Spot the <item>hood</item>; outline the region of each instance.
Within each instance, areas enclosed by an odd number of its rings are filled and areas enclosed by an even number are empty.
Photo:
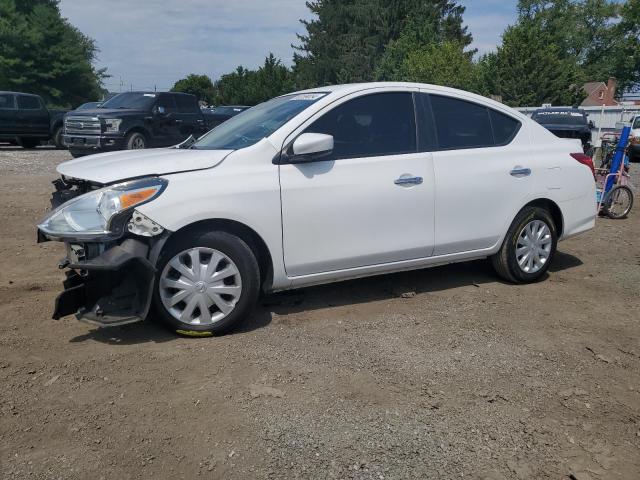
[[[124,109],[118,108],[114,109],[100,108],[95,109],[75,110],[66,113],[72,116],[89,117],[115,117],[134,114],[138,115],[143,114],[150,114],[150,112],[145,110],[133,109]]]
[[[83,157],[62,163],[57,168],[58,173],[65,176],[103,184],[108,184],[129,179],[150,176],[205,169],[214,167],[223,161],[233,150],[200,150],[165,148],[164,149],[130,150],[104,153]]]

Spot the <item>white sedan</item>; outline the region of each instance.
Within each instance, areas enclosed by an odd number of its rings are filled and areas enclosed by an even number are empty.
[[[150,316],[150,311],[177,331],[197,335],[224,332],[249,314],[261,291],[276,291],[372,275],[490,257],[499,276],[513,283],[533,282],[545,276],[559,241],[593,228],[595,219],[595,189],[592,160],[584,155],[578,141],[559,139],[531,119],[500,103],[467,92],[425,84],[395,83],[368,83],[325,87],[281,96],[247,110],[209,132],[190,146],[188,141],[177,148],[103,153],[60,164],[53,211],[38,225],[39,241],[56,240],[67,243],[65,291],[57,298],[54,319],[75,313],[78,318],[104,326],[138,321]]]

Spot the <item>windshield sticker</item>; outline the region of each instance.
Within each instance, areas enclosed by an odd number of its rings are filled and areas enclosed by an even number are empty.
[[[299,94],[294,96],[289,100],[293,101],[297,101],[301,100],[305,101],[316,100],[325,96],[326,96],[326,93],[308,93],[304,94]]]
[[[547,111],[545,112],[536,112],[536,115],[540,116],[543,115],[567,115],[577,117],[581,117],[585,116],[582,113],[566,111]]]
[[[151,94],[147,93],[143,95],[146,97],[150,97],[155,98],[156,96],[156,94]]]

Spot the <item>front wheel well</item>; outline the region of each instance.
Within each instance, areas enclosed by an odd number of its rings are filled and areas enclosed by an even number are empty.
[[[169,247],[176,241],[184,236],[189,236],[195,232],[210,231],[222,231],[236,236],[242,239],[251,249],[256,257],[259,266],[260,272],[261,283],[263,287],[267,287],[272,283],[273,275],[273,264],[270,252],[265,242],[256,231],[242,223],[233,220],[223,219],[210,219],[196,222],[185,226],[176,231],[171,234],[162,248],[163,250]]]
[[[564,226],[564,222],[562,212],[557,204],[553,201],[549,199],[541,198],[532,201],[528,203],[525,207],[529,206],[533,206],[545,209],[549,212],[553,220],[555,225],[558,238],[562,236]]]
[[[145,128],[137,126],[135,126],[126,131],[125,138],[131,134],[134,133],[139,133],[141,134],[148,140],[150,137],[149,133]]]

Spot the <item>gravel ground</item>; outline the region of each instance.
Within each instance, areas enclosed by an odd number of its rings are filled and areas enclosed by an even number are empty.
[[[563,243],[546,281],[517,287],[497,281],[486,260],[324,286],[269,296],[239,331],[219,338],[191,339],[177,337],[151,321],[103,331],[67,318],[54,322],[50,316],[63,274],[55,267],[64,250],[56,243],[36,245],[34,225],[46,211],[56,164],[71,157],[65,151],[0,148],[0,322],[0,477],[9,479],[250,478],[306,478],[401,479],[415,478],[542,479],[640,479],[640,259],[638,210],[624,221],[598,220],[595,231]]]

